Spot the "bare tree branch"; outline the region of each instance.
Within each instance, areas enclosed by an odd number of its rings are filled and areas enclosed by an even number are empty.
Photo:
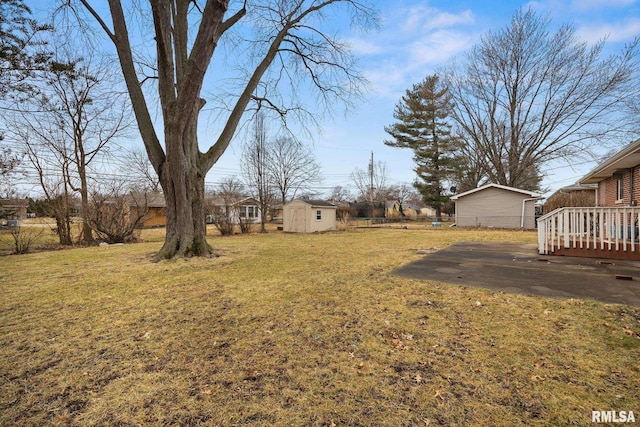
[[[549,32],[549,20],[530,11],[519,10],[514,16],[510,25],[500,31],[487,33],[468,53],[462,67],[451,66],[443,72],[456,104],[454,115],[463,138],[470,147],[469,151],[478,154],[479,165],[490,181],[500,184],[536,190],[541,178],[535,174],[545,162],[563,157],[579,156],[620,137],[622,132],[629,132],[633,128],[622,112],[625,102],[638,91],[632,80],[640,48],[640,38],[628,46],[621,55],[601,59],[605,42],[601,41],[590,47],[576,41],[575,28],[570,25],[562,25],[553,33]]]

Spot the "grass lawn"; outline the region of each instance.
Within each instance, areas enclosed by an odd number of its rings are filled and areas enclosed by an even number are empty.
[[[392,270],[419,257],[415,249],[441,248],[461,240],[536,242],[532,232],[479,231],[423,228],[417,229],[372,229],[309,235],[274,233],[210,238],[220,257],[152,263],[150,258],[161,247],[162,235],[158,230],[144,234],[145,243],[122,246],[84,248],[0,257],[0,425],[118,425],[403,426],[448,425],[590,425],[592,410],[633,411],[640,420],[640,308],[628,306],[524,296],[390,276]]]

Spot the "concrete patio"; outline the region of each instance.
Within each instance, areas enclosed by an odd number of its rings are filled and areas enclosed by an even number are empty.
[[[589,299],[607,303],[616,303],[640,306],[640,261],[619,260],[539,255],[536,244],[506,243],[462,242],[426,256],[396,270],[392,274],[415,279],[431,280],[460,285],[486,288],[506,292],[551,297]]]

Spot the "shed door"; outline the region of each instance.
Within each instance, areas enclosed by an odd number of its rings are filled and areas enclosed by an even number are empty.
[[[291,214],[289,220],[290,221],[289,226],[289,230],[296,232],[306,232],[305,219],[305,212],[304,207],[296,207],[291,210]]]

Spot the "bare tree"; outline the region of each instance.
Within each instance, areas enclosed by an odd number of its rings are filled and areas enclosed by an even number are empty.
[[[477,188],[488,180],[488,175],[485,171],[485,164],[482,154],[476,151],[473,144],[467,144],[463,138],[459,138],[459,150],[454,172],[452,177],[453,187],[452,193],[460,193]]]
[[[540,182],[540,176],[534,176],[544,162],[566,156],[584,155],[622,132],[630,129],[619,114],[632,94],[637,92],[637,83],[632,80],[634,68],[638,68],[639,38],[627,47],[621,55],[601,59],[605,41],[600,42],[591,47],[577,41],[575,28],[571,25],[562,25],[553,33],[549,27],[550,21],[530,10],[520,10],[514,16],[509,26],[497,32],[489,32],[467,54],[461,67],[450,66],[444,76],[455,104],[453,115],[457,123],[468,152],[477,154],[478,167],[490,182],[527,189],[536,190]]]
[[[334,204],[338,203],[342,203],[350,201],[354,198],[347,189],[341,186],[336,186],[332,188],[332,190],[329,199]]]
[[[35,170],[39,181],[40,186],[43,191],[48,209],[48,214],[54,217],[56,224],[55,231],[58,236],[60,245],[73,245],[72,232],[72,191],[69,184],[70,178],[70,154],[62,147],[47,145],[34,140],[29,130],[17,126],[14,131],[18,137],[22,139],[25,145],[27,157]]]
[[[248,188],[259,203],[261,222],[261,232],[266,233],[266,214],[273,198],[273,183],[269,168],[270,161],[269,158],[270,154],[266,128],[263,114],[256,115],[251,139],[244,147],[242,156],[241,167],[245,182]]]
[[[387,187],[387,199],[396,201],[402,205],[406,203],[411,203],[418,204],[423,201],[420,193],[413,187],[409,185],[405,184],[400,184]]]
[[[90,58],[86,60],[70,60],[64,52],[52,65],[40,97],[22,105],[18,122],[19,129],[15,131],[29,146],[30,158],[40,156],[53,155],[63,167],[61,177],[66,181],[65,186],[78,193],[81,201],[83,217],[89,209],[89,182],[90,166],[104,150],[110,141],[121,134],[126,125],[126,106],[112,90],[112,84],[109,80],[110,70],[106,63],[94,64]],[[85,217],[80,238],[84,243],[92,242],[92,230]]]
[[[233,234],[234,222],[234,207],[243,197],[245,191],[243,183],[236,178],[233,177],[222,180],[215,191],[207,197],[207,209],[208,215],[214,225],[222,235],[229,235]],[[240,222],[243,220],[238,218]]]
[[[267,169],[272,178],[273,185],[279,190],[282,205],[284,205],[289,197],[294,198],[299,191],[309,190],[310,187],[321,182],[321,166],[315,159],[309,147],[289,137],[280,137],[268,143]]]
[[[1,145],[3,137],[0,133],[0,198],[10,198],[14,196],[16,189],[13,181],[16,176],[20,175],[18,168],[23,160],[24,156],[24,153],[18,153],[10,147]]]
[[[135,147],[126,151],[126,165],[120,168],[122,172],[127,174],[132,177],[133,181],[131,187],[138,192],[160,192],[161,188],[158,177],[155,173],[151,164],[143,148],[139,148]]]
[[[351,175],[352,180],[356,187],[359,193],[357,199],[363,201],[367,201],[371,203],[378,202],[384,202],[386,194],[388,170],[386,164],[382,160],[369,165],[369,170],[355,168]]]
[[[132,25],[150,15],[141,2],[125,11],[120,0],[109,0],[110,23],[88,0],[69,0],[70,4],[81,4],[95,19],[115,46],[143,141],[150,160],[160,179],[167,203],[167,230],[165,243],[157,255],[157,259],[185,256],[206,256],[213,252],[206,240],[204,222],[204,180],[206,174],[227,149],[242,119],[244,112],[251,107],[274,110],[283,119],[304,110],[299,101],[301,88],[310,90],[329,108],[337,100],[347,101],[362,88],[363,79],[354,71],[354,62],[348,47],[322,30],[321,23],[329,21],[327,12],[351,13],[353,23],[366,25],[375,24],[375,13],[363,0],[274,0],[231,2],[227,0],[206,0],[203,4],[189,0],[151,1],[148,5],[153,22],[153,31],[146,25]],[[216,80],[207,80],[207,87],[218,88],[226,92],[222,98],[228,107],[223,115],[219,134],[210,136],[210,146],[200,153],[198,139],[198,120],[205,101],[200,96],[213,59],[216,64]],[[154,66],[162,120],[162,138],[157,135],[147,97],[140,82],[147,80],[137,65],[132,41],[154,41],[156,55]],[[224,48],[234,44],[233,55],[224,56]],[[136,36],[129,31],[139,27],[142,33]],[[229,67],[244,71],[228,74]],[[285,98],[284,93],[293,95],[292,101]],[[138,10],[142,17],[134,16]]]

